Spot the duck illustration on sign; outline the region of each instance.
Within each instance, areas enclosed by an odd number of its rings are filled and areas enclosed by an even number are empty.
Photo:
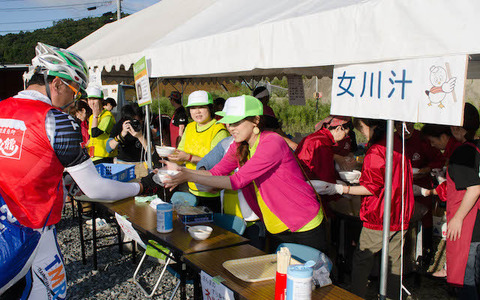
[[[441,66],[431,66],[430,71],[430,81],[432,85],[431,89],[425,91],[429,101],[428,106],[432,106],[432,104],[436,104],[440,108],[444,108],[443,101],[448,93],[452,93],[453,98],[455,103],[456,101],[455,89],[456,77],[450,77],[450,70],[449,65],[450,64],[446,63],[446,69]]]

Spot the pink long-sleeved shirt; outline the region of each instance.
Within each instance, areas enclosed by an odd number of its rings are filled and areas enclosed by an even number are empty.
[[[261,215],[256,198],[253,183],[254,180],[266,205],[293,233],[311,221],[319,212],[320,206],[313,189],[305,180],[292,152],[282,137],[275,133],[269,132],[262,132],[254,155],[240,168],[236,155],[237,143],[232,143],[225,156],[210,172],[215,176],[225,176],[239,166],[239,171],[229,177],[234,190],[241,189],[248,203],[257,215]]]

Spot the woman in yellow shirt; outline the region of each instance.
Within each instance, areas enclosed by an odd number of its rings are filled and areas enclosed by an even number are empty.
[[[230,135],[223,124],[217,124],[214,118],[213,105],[213,99],[210,93],[200,90],[194,92],[189,95],[186,107],[193,121],[187,125],[181,139],[176,151],[168,157],[170,161],[184,163],[187,168],[192,170],[196,170],[196,164],[225,137]],[[188,182],[189,191],[197,197],[197,205],[209,207],[214,212],[221,212],[221,205],[219,193],[211,193],[204,191],[200,191],[193,182]]]

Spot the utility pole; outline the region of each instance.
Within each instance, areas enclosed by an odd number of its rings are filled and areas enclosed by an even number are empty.
[[[117,21],[121,19],[121,0],[117,0]]]

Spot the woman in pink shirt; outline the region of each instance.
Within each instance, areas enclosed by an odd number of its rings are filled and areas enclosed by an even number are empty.
[[[189,170],[170,163],[167,167],[179,170],[179,174],[166,181],[166,187],[173,187],[183,182],[190,181],[217,188],[234,190],[241,189],[247,201],[254,212],[263,219],[270,239],[270,252],[274,251],[281,242],[288,242],[304,244],[326,252],[325,230],[323,224],[323,211],[313,189],[306,181],[292,152],[282,137],[275,133],[264,131],[262,122],[263,106],[259,100],[251,96],[244,95],[230,98],[226,101],[224,110],[216,113],[224,118],[218,121],[226,124],[235,141],[230,147],[222,160],[212,170]],[[232,175],[228,176],[237,166],[240,170]]]

